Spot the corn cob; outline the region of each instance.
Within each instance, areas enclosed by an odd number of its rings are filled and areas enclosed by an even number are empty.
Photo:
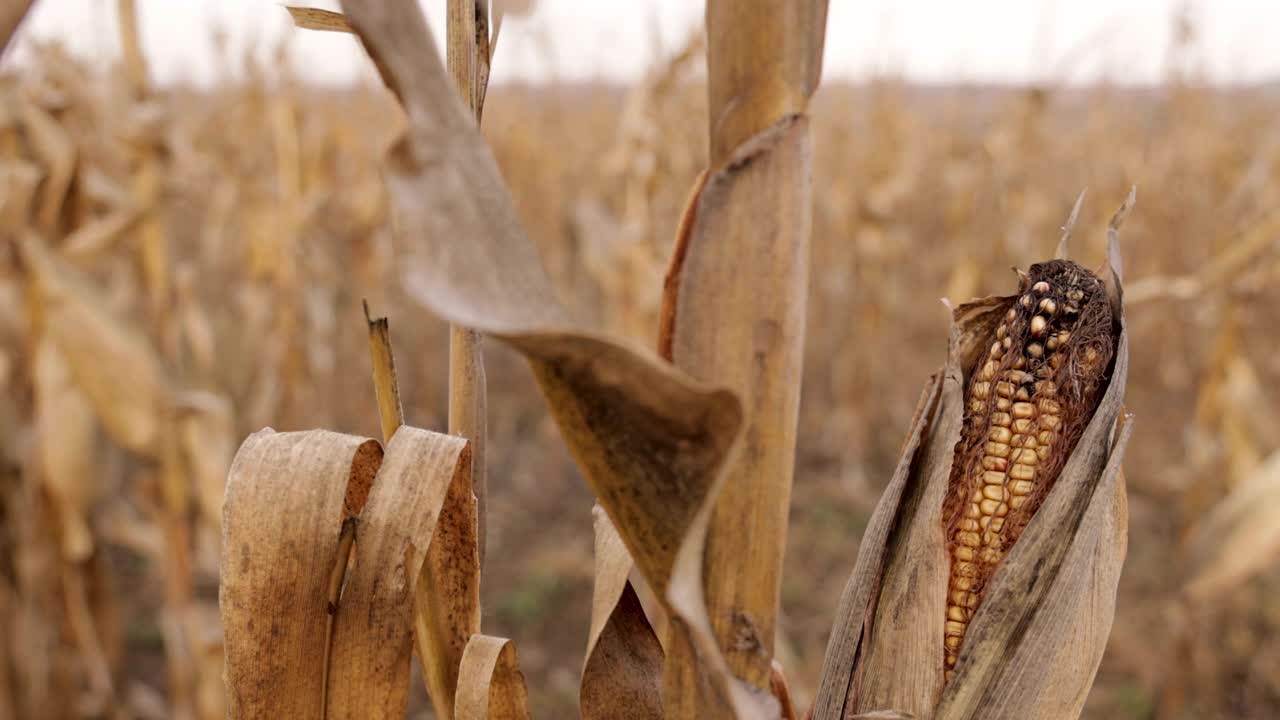
[[[957,449],[944,511],[944,523],[951,563],[948,588],[944,642],[944,658],[947,681],[952,678],[966,630],[981,601],[984,588],[1053,483],[1095,408],[1114,349],[1113,313],[1103,285],[1096,275],[1071,261],[1055,260],[1031,266],[1030,274],[1020,272],[1020,292],[997,327],[987,352],[970,376],[963,434]]]

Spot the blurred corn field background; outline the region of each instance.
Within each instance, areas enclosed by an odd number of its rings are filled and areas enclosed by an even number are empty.
[[[394,323],[404,414],[417,426],[445,426],[448,326],[411,304],[401,287],[379,160],[402,125],[393,102],[380,87],[322,88],[286,62],[245,66],[216,88],[146,87],[136,55],[119,66],[90,65],[46,44],[22,68],[0,71],[0,404],[0,717],[222,718],[224,712],[217,593],[222,488],[233,452],[244,436],[265,426],[378,435],[361,298]],[[778,649],[800,707],[808,707],[837,601],[865,523],[894,465],[922,383],[943,359],[948,315],[940,302],[1007,291],[1017,267],[1051,257],[1061,224],[1082,187],[1091,196],[1076,227],[1074,255],[1093,267],[1101,261],[1106,216],[1136,183],[1143,201],[1125,226],[1126,288],[1133,349],[1128,408],[1139,420],[1125,465],[1130,496],[1130,547],[1109,647],[1084,715],[1090,718],[1268,718],[1280,716],[1280,563],[1274,562],[1280,516],[1280,176],[1280,85],[1224,88],[1202,83],[1192,65],[1173,56],[1166,83],[1153,88],[916,86],[887,79],[853,85],[828,80],[812,104],[815,161],[813,259],[798,454]],[[588,309],[599,326],[652,346],[675,223],[706,156],[700,34],[630,87],[585,84],[497,85],[488,92],[484,127],[524,222],[566,304]],[[486,346],[490,414],[488,544],[482,591],[486,626],[517,641],[537,717],[573,717],[592,598],[592,501],[519,358],[497,344]],[[415,683],[414,716],[430,717],[421,683]]]

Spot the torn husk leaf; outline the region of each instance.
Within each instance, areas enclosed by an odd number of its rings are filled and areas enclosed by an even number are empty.
[[[967,382],[1018,296],[985,298],[955,309],[947,366],[927,387],[898,466],[867,527],[854,571],[846,585],[829,642],[813,716],[814,720],[840,720],[852,714],[892,710],[935,720],[991,718],[1055,720],[1079,716],[1109,636],[1119,575],[1127,547],[1127,509],[1120,465],[1132,425],[1122,409],[1128,365],[1128,342],[1120,299],[1119,258],[1113,238],[1109,260],[1100,275],[1116,314],[1115,357],[1099,403],[1039,507],[998,564],[967,627],[952,680],[945,680],[943,644],[951,564],[943,521],[943,505],[965,417]]]
[[[580,709],[583,720],[641,720],[662,718],[662,647],[628,578],[633,566],[630,556],[604,510],[598,504],[593,510],[595,529],[595,573],[590,634],[580,691]]]

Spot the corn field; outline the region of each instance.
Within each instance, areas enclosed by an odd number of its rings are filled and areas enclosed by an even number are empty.
[[[1037,517],[1115,534],[1081,565],[1075,546],[1060,553],[1061,579],[1119,587],[1062,614],[1090,657],[1068,692],[1049,670],[1039,694],[1072,696],[1079,710],[1019,717],[1260,719],[1280,716],[1280,360],[1280,95],[1275,87],[1212,87],[1178,62],[1159,88],[919,86],[888,79],[855,84],[816,80],[803,23],[751,23],[711,1],[707,27],[629,88],[598,84],[486,85],[489,58],[503,59],[488,16],[452,15],[472,45],[445,49],[438,74],[463,101],[442,111],[422,59],[370,3],[354,2],[347,14],[389,84],[327,89],[288,62],[244,65],[216,88],[148,87],[141,53],[104,67],[41,45],[27,69],[0,63],[0,403],[0,719],[101,717],[205,719],[255,715],[254,677],[292,678],[283,647],[326,655],[325,712],[378,698],[394,716],[404,691],[412,716],[503,717],[713,717],[717,702],[748,718],[758,689],[782,718],[921,709],[919,697],[942,698],[937,717],[999,717],[1001,670],[982,652],[1050,652],[1063,638],[1004,635],[964,603],[962,504],[983,487],[929,468],[953,459],[962,431],[975,467],[1006,466],[981,448],[1015,433],[974,420],[1050,379],[1001,361],[1010,335],[1046,358],[1076,330],[1065,308],[1085,297],[1108,306],[1095,387],[1073,406],[1064,381],[1020,403],[1079,415],[1075,435],[1037,456],[1061,475],[1026,475]],[[669,450],[687,490],[759,510],[759,517],[670,505],[672,519],[708,533],[701,572],[684,574],[686,529],[650,546],[629,522],[660,505],[606,482],[621,456],[639,478]],[[330,555],[353,556],[351,567],[264,565],[293,525],[255,525],[296,473],[345,486],[283,517],[357,529]],[[777,26],[792,33],[778,60],[793,81],[786,112],[731,115],[734,84],[751,82],[743,57]],[[394,565],[405,577],[418,625],[381,620],[370,648],[345,638],[342,609],[383,602],[376,572]],[[458,168],[472,208],[410,213],[436,167]],[[788,252],[697,251],[706,237],[749,235],[761,217],[776,218]],[[335,621],[285,632],[290,610],[260,604],[262,587],[317,586],[309,612]],[[1053,542],[1015,512],[995,563],[1030,573],[1015,559]],[[1089,298],[1038,282],[1065,234]],[[761,335],[783,351],[758,367],[729,368],[718,348]],[[399,646],[419,659],[383,673],[377,691],[342,667],[378,667]],[[892,524],[884,514],[894,493],[935,513]],[[689,576],[707,584],[705,629],[680,592]],[[408,566],[429,568],[431,587],[466,587],[429,601]],[[909,610],[918,567],[939,603]],[[237,609],[262,621],[237,644],[227,622]],[[957,664],[989,688],[972,694],[942,670]],[[432,499],[402,506],[384,493],[403,485]],[[662,420],[649,436],[627,424],[624,411]],[[874,575],[880,605],[845,590]],[[783,319],[752,323],[732,313],[745,306]],[[988,604],[1015,595],[988,574]],[[484,635],[440,631],[447,616]],[[750,485],[751,478],[793,475],[794,483]],[[522,228],[528,244],[507,244],[507,227]],[[745,454],[730,449],[743,418]],[[1108,448],[1071,464],[1090,442]],[[864,577],[862,554],[884,559]],[[385,516],[388,535],[363,534]]]

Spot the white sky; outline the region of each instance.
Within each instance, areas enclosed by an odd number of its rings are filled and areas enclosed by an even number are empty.
[[[1159,82],[1168,68],[1174,14],[1179,7],[1189,7],[1197,29],[1193,58],[1209,79],[1222,82],[1280,80],[1280,0],[917,0],[830,0],[825,66],[828,79],[894,74],[925,81],[1023,81],[1048,77],[1081,83],[1104,77],[1120,83]],[[493,71],[493,81],[567,79],[633,80],[662,52],[672,51],[701,20],[703,2],[693,0],[540,0],[531,16],[506,20]],[[285,41],[302,75],[343,84],[371,71],[355,40],[341,34],[295,31],[280,3],[269,0],[138,0],[144,50],[156,80],[186,79],[204,83],[216,81],[229,65],[216,59],[214,29],[224,29],[233,59],[249,48],[266,59]],[[100,62],[119,55],[113,0],[39,0],[10,55],[20,60],[32,39],[60,39],[74,52]],[[437,34],[442,29],[445,0],[422,0]],[[336,9],[337,2],[292,0],[296,4]]]

